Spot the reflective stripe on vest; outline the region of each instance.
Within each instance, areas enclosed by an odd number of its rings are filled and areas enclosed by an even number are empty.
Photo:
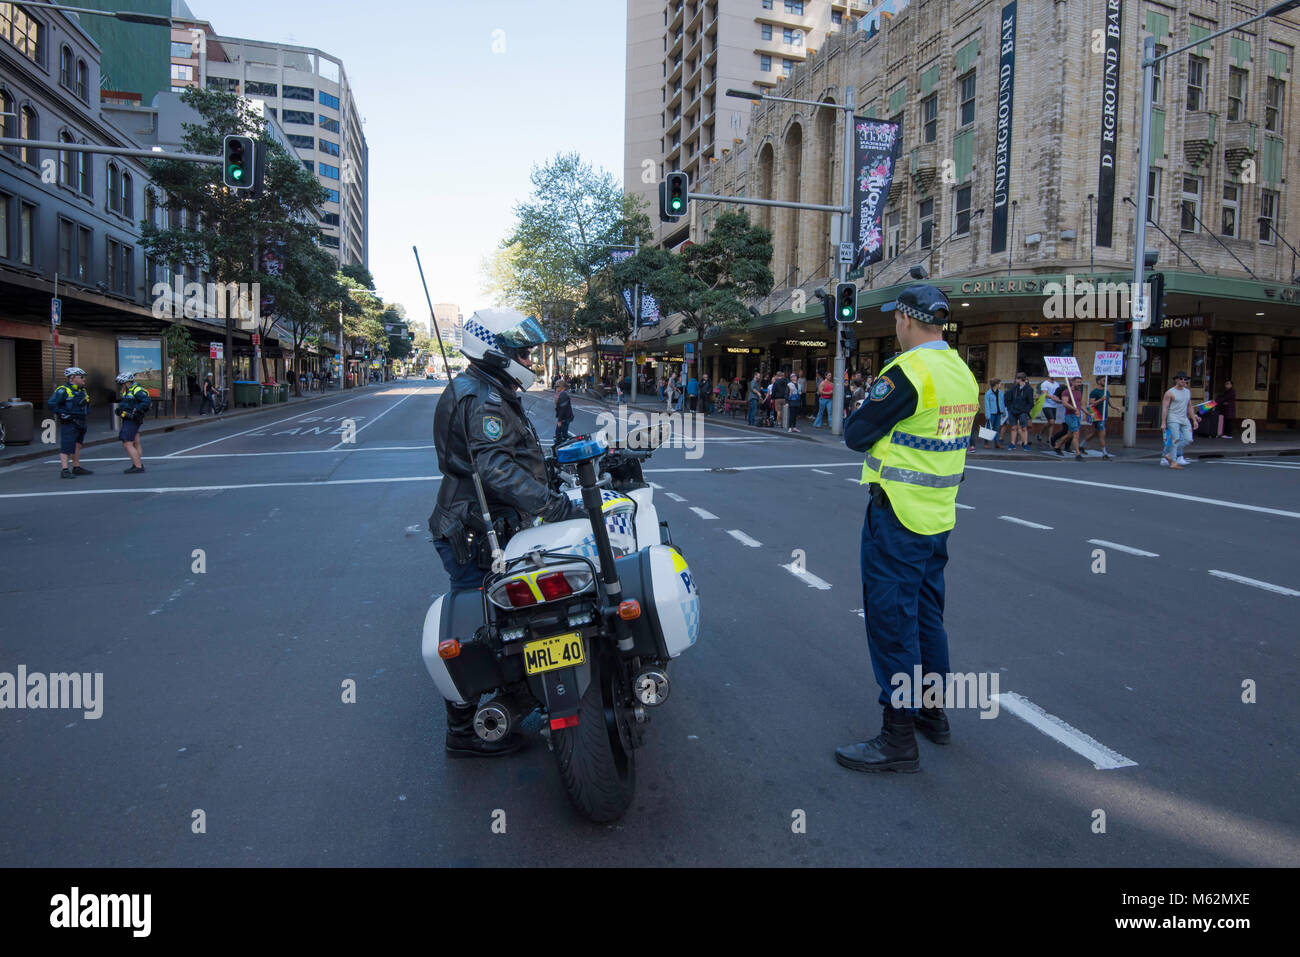
[[[900,523],[917,534],[930,535],[950,530],[954,526],[956,489],[961,480],[975,415],[980,411],[978,386],[965,364],[953,350],[921,348],[904,353],[880,371],[906,375],[918,398],[914,413],[896,424],[890,432],[875,442],[864,460],[861,482],[881,484]]]

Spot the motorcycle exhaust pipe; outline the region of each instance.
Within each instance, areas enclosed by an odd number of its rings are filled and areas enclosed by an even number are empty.
[[[476,735],[482,740],[489,743],[499,741],[509,733],[515,721],[514,717],[509,707],[499,699],[494,699],[479,708],[475,714],[473,724]]]
[[[643,705],[647,707],[656,707],[662,704],[667,698],[670,692],[670,683],[665,673],[657,669],[647,669],[640,672],[633,681],[633,686],[636,698]]]

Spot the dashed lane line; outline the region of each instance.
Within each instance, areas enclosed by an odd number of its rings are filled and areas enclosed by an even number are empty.
[[[1117,550],[1125,553],[1143,557],[1147,557],[1158,558],[1159,554],[1129,546],[1104,540],[1090,539],[1088,543]]]
[[[1112,750],[1085,733],[1073,727],[1060,718],[1050,714],[1026,698],[1016,693],[1001,693],[994,696],[999,706],[1092,762],[1097,770],[1108,770],[1138,766],[1136,762]]]
[[[816,473],[826,475],[830,475],[833,473],[817,468],[813,468],[812,471]]]
[[[676,502],[683,502],[687,501],[684,497],[678,494],[671,492],[665,492],[666,496],[670,499]]]
[[[832,586],[827,582],[803,568],[798,563],[792,562],[793,563],[780,565],[780,566],[811,587],[821,590],[830,590]]]
[[[1215,577],[1247,585],[1278,594],[1293,597],[1300,597],[1300,591],[1269,583],[1224,571],[1211,569],[1208,573]]]
[[[762,543],[750,537],[740,530],[732,529],[734,530],[728,530],[727,534],[748,547],[761,547]]]
[[[700,507],[691,507],[689,509],[702,519],[707,520],[717,520],[718,516]]]
[[[383,477],[320,481],[274,482],[238,484],[161,487],[133,487],[13,493],[0,493],[0,499],[36,498],[115,494],[147,494],[224,491],[252,489],[296,487],[323,487],[365,484],[387,484],[405,482],[426,482],[441,481],[442,475],[427,475],[425,476]]]
[[[1053,527],[1025,520],[1015,517],[1007,515],[1000,515],[999,519],[1027,527],[1042,530],[1053,530]]]

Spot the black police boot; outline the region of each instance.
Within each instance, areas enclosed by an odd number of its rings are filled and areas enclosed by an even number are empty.
[[[841,765],[854,770],[868,772],[888,771],[903,772],[915,772],[919,770],[918,751],[914,731],[915,726],[913,715],[904,709],[897,709],[887,705],[883,707],[883,724],[881,733],[870,741],[843,746],[836,749],[836,759]]]
[[[949,722],[943,709],[922,707],[915,715],[915,729],[935,744],[944,745],[950,743],[951,735]]]
[[[445,748],[448,758],[495,757],[517,752],[527,746],[529,740],[515,729],[503,738],[495,742],[484,741],[473,730],[473,720],[477,708],[474,704],[460,705],[447,702],[447,730]]]

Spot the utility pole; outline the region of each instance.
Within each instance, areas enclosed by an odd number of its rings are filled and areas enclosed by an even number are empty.
[[[852,216],[850,212],[853,183],[854,145],[854,102],[855,90],[851,84],[845,87],[845,128],[842,185],[842,198],[846,212],[841,214],[841,242],[854,242],[852,235]],[[836,328],[836,349],[834,367],[831,431],[832,435],[841,435],[843,430],[845,399],[845,375],[846,357],[843,347],[843,336],[839,335],[839,324]],[[847,282],[850,264],[839,261],[839,282]],[[857,322],[857,310],[855,305],[853,321]]]
[[[632,354],[631,394],[630,404],[637,402],[639,373],[637,362],[637,339],[641,309],[641,302],[642,288],[639,282],[634,289],[634,328],[632,340],[633,345]],[[639,254],[639,235],[634,238],[634,256]]]

